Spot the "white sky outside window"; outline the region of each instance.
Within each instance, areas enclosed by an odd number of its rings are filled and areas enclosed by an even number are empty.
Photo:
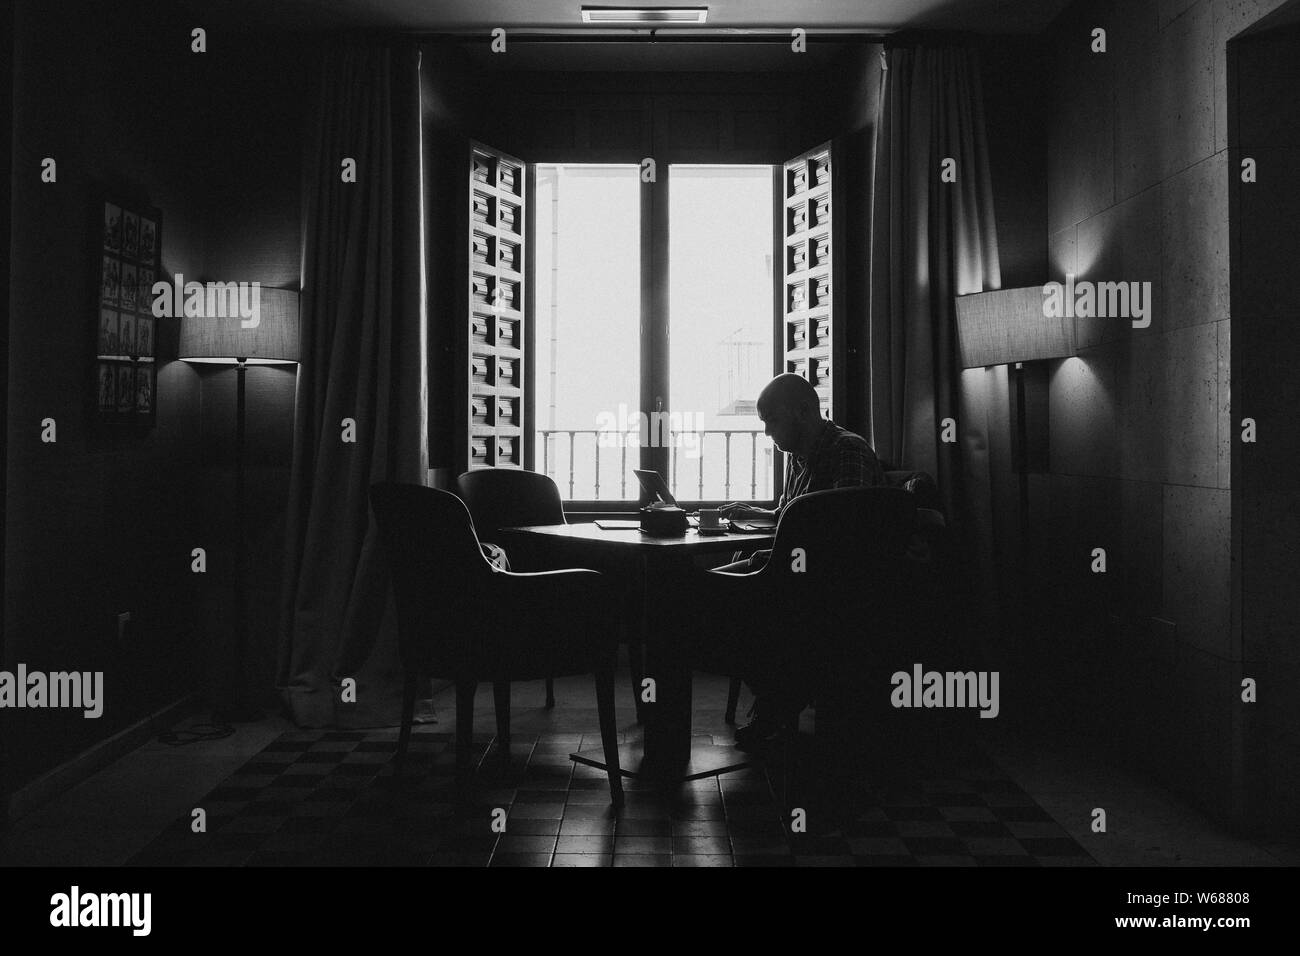
[[[640,168],[634,165],[538,165],[536,186],[535,325],[535,405],[538,467],[554,477],[565,499],[610,501],[636,499],[640,490],[631,471],[639,466],[641,439],[662,437],[640,428]],[[773,280],[772,275],[773,200],[771,166],[672,166],[670,192],[670,395],[668,423],[673,462],[666,477],[680,499],[771,499],[773,453],[751,404],[772,373]],[[724,429],[731,429],[731,488],[726,485],[727,463]],[[571,459],[569,431],[574,431]]]
[[[772,446],[752,405],[773,374],[773,179],[771,166],[672,165],[669,208],[670,316],[669,378],[672,415],[700,435],[689,434],[673,449],[676,461],[668,480],[677,498],[692,500],[765,500],[772,497]],[[726,429],[730,431],[730,487],[728,483]]]
[[[619,417],[621,408],[631,417],[639,407],[640,325],[640,177],[637,165],[537,165],[536,207],[535,304],[535,415],[538,430],[576,430],[571,461],[568,434],[553,434],[544,460],[541,434],[537,439],[537,469],[545,465],[566,499],[613,500],[638,496],[632,469],[639,466],[639,448],[626,447],[626,472],[620,476],[623,450],[616,435],[606,435],[600,451],[599,497],[596,493],[596,430]]]

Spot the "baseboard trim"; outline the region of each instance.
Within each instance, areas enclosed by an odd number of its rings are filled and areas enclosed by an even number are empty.
[[[159,732],[169,729],[182,717],[198,708],[202,697],[194,692],[179,699],[76,755],[61,765],[37,777],[10,794],[0,822],[5,824],[16,821],[34,811],[110,764],[136,749]]]

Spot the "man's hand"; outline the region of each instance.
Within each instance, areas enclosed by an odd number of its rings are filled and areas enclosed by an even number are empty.
[[[749,518],[772,517],[776,514],[773,510],[738,502],[733,502],[722,506],[718,509],[722,515],[730,520],[744,520]]]

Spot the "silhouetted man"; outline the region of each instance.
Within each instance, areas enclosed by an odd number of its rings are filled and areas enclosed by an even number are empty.
[[[885,481],[882,465],[866,439],[821,417],[819,396],[809,381],[798,375],[789,373],[776,376],[761,392],[756,405],[767,434],[779,450],[788,454],[783,493],[774,510],[736,502],[720,508],[728,518],[777,517],[789,502],[804,494],[837,488],[884,485]],[[743,675],[757,697],[754,721],[736,732],[737,745],[748,748],[778,730],[778,716],[798,702],[784,699],[785,695],[775,676],[755,673]],[[747,573],[763,566],[772,552],[760,550],[748,558],[715,570],[733,573]]]
[[[789,502],[803,494],[836,488],[881,485],[885,483],[882,467],[871,446],[860,436],[821,417],[819,396],[809,382],[798,374],[788,373],[776,376],[761,392],[757,401],[758,414],[765,426],[765,433],[779,450],[788,454],[783,493],[774,510],[738,502],[729,503],[720,509],[727,518],[777,517]],[[728,571],[755,570],[765,562],[771,551],[758,551],[748,560],[718,569]]]

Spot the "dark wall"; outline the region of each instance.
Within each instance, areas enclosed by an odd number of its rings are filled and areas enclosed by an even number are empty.
[[[649,156],[658,162],[780,163],[840,133],[837,120],[843,90],[821,73],[768,73],[764,74],[657,72],[598,73],[594,72],[534,73],[506,72],[480,75],[469,91],[470,134],[530,162],[637,162]]]
[[[850,53],[841,66],[841,72],[836,85],[842,92],[844,97],[836,121],[838,128],[849,135],[865,131],[869,133],[875,123],[882,76],[882,45],[873,43],[863,45]]]
[[[1047,57],[1041,37],[989,37],[980,45],[981,75],[985,105],[985,121],[992,178],[1003,289],[1043,285],[1047,276],[1046,233],[1047,190],[1045,137],[1047,124],[1047,88],[1041,81]]]
[[[104,716],[90,721],[74,711],[7,711],[6,737],[13,741],[14,781],[25,779],[198,685],[193,605],[200,587],[189,571],[189,550],[196,545],[199,379],[190,367],[176,361],[176,319],[158,319],[157,424],[148,434],[114,433],[97,427],[84,402],[95,345],[91,217],[105,187],[162,209],[162,271],[195,274],[203,270],[202,181],[192,175],[190,160],[201,149],[188,100],[202,85],[189,56],[186,32],[175,24],[144,32],[131,5],[20,3],[15,12],[13,247],[9,368],[8,469],[4,666],[25,663],[31,669],[104,671]],[[57,444],[40,442],[40,421],[48,416],[57,422]],[[57,183],[40,182],[42,158],[57,160]],[[116,613],[132,613],[125,640],[118,640]]]
[[[256,58],[235,38],[210,33],[205,55],[190,52],[191,19],[176,17],[168,4],[20,1],[15,14],[13,249],[10,327],[4,666],[46,670],[104,671],[105,716],[92,721],[70,711],[3,711],[13,763],[9,786],[29,778],[190,692],[209,689],[214,620],[202,610],[223,606],[224,544],[215,544],[225,482],[216,459],[227,451],[234,418],[221,410],[228,378],[177,361],[178,321],[158,319],[157,423],[140,434],[99,427],[85,405],[94,346],[92,216],[104,188],[162,209],[163,273],[297,285],[297,111],[291,68],[268,50]],[[251,429],[255,461],[283,469],[285,424],[292,416],[291,393],[277,377],[252,375],[250,409],[273,409]],[[250,481],[250,495],[270,501],[279,493],[279,478]],[[209,575],[190,573],[191,548],[209,547]],[[47,155],[57,160],[57,183],[40,183],[40,162]],[[40,442],[40,421],[56,420],[58,443]],[[126,610],[133,618],[119,641],[116,616]]]
[[[1300,650],[1295,623],[1300,620],[1300,512],[1296,508],[1296,468],[1300,460],[1300,430],[1294,427],[1295,408],[1300,407],[1300,383],[1293,368],[1300,351],[1300,294],[1293,279],[1300,246],[1300,100],[1300,25],[1245,38],[1231,48],[1229,64],[1229,148],[1230,162],[1232,353],[1232,464],[1234,553],[1240,579],[1236,606],[1245,671],[1261,686],[1260,704],[1247,728],[1248,758],[1264,779],[1259,805],[1278,830],[1300,828],[1292,797],[1300,783]],[[1240,441],[1241,421],[1253,417],[1259,433],[1254,445]],[[1242,163],[1249,158],[1258,166],[1256,182],[1242,182]]]
[[[1076,320],[1079,357],[1052,364],[1050,479],[1034,485],[1035,539],[1044,543],[1034,592],[1049,595],[1050,616],[1042,622],[1043,684],[1070,689],[1073,727],[1098,729],[1111,751],[1221,818],[1247,827],[1260,821],[1258,778],[1250,766],[1249,713],[1240,706],[1240,683],[1247,658],[1233,620],[1232,420],[1233,387],[1229,260],[1228,39],[1278,6],[1283,0],[1194,0],[1178,3],[1080,0],[1067,9],[1049,32],[1048,239],[1052,278],[1151,282],[1155,304],[1148,329],[1115,319]],[[1108,550],[1107,573],[1091,574],[1089,554],[1097,546]],[[1092,30],[1107,29],[1108,52],[1091,52]]]

